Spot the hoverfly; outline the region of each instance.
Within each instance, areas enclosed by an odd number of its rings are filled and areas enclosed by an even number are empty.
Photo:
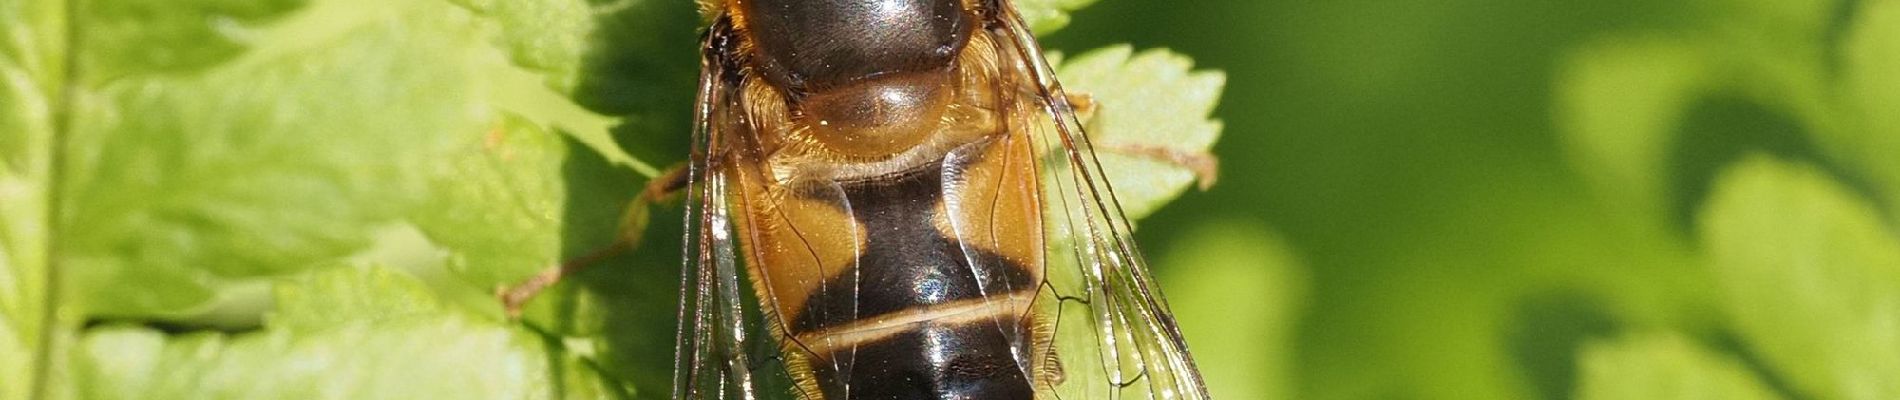
[[[1208,397],[1183,339],[1150,277],[1075,112],[1078,102],[1065,93],[1011,0],[699,0],[712,22],[703,37],[692,159],[685,172],[687,225],[673,398],[728,398],[873,399],[1200,399]]]

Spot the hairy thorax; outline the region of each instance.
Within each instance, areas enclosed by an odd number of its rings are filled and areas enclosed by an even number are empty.
[[[1005,102],[995,90],[997,71],[993,41],[977,32],[975,17],[959,0],[739,0],[743,12],[740,28],[748,32],[747,52],[759,74],[745,83],[746,103],[762,155],[776,181],[853,181],[903,173],[940,159],[950,150],[1002,132],[997,106]]]

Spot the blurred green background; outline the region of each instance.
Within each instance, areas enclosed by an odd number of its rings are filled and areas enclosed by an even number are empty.
[[[1169,49],[1227,77],[1219,105],[1221,180],[1209,191],[1188,193],[1140,222],[1138,234],[1217,399],[1368,399],[1900,399],[1900,62],[1900,0],[1447,1],[1427,2],[1020,0],[1046,28],[1080,6],[1044,46],[1071,55],[1117,45]],[[678,206],[657,207],[641,250],[611,258],[541,296],[518,322],[504,317],[490,292],[557,260],[588,254],[618,236],[622,208],[644,183],[631,159],[663,165],[682,158],[692,99],[698,17],[686,0],[176,0],[0,0],[0,249],[0,398],[664,398],[672,369]],[[1162,107],[1123,107],[1130,116]]]
[[[1823,345],[1771,351],[1754,330],[1798,329],[1789,320],[1737,329],[1732,296],[1760,295],[1772,309],[1787,292],[1767,294],[1723,287],[1698,226],[1721,175],[1754,154],[1818,167],[1872,201],[1890,198],[1896,153],[1894,125],[1862,124],[1900,113],[1891,100],[1852,99],[1857,92],[1895,90],[1891,19],[1892,2],[1866,1],[1207,1],[1185,2],[1105,0],[1076,14],[1074,24],[1046,39],[1055,47],[1073,50],[1123,42],[1174,49],[1230,76],[1217,116],[1228,124],[1215,153],[1223,157],[1223,182],[1211,191],[1190,194],[1144,222],[1139,236],[1153,254],[1163,254],[1171,296],[1215,309],[1179,311],[1206,369],[1251,365],[1238,345],[1282,349],[1285,369],[1265,369],[1250,378],[1280,383],[1253,386],[1248,375],[1209,372],[1217,394],[1315,399],[1742,398],[1737,392],[1699,391],[1696,386],[1721,387],[1668,368],[1651,372],[1636,361],[1608,368],[1648,372],[1670,390],[1584,391],[1579,365],[1590,347],[1654,331],[1677,332],[1720,354],[1773,395],[1788,398],[1891,398],[1891,383],[1868,384],[1859,391],[1831,389],[1854,379],[1815,380],[1778,363],[1810,357],[1866,366]],[[1187,292],[1245,287],[1194,275],[1233,273],[1206,265],[1238,262],[1205,252],[1232,251],[1245,258],[1274,252],[1206,238],[1251,235],[1281,242],[1296,262],[1292,272],[1261,275],[1293,281],[1257,286],[1292,292],[1291,317],[1265,316],[1292,331],[1246,330],[1246,301],[1281,297]],[[1804,262],[1770,266],[1789,271],[1855,264],[1792,246]],[[1828,282],[1790,292],[1830,299]],[[1900,382],[1892,369],[1873,368],[1872,381]],[[1603,378],[1595,386],[1642,387],[1644,383]],[[1889,277],[1896,266],[1887,261],[1861,264]],[[1892,213],[1869,217],[1891,237]],[[1884,319],[1878,306],[1857,318]],[[1821,332],[1821,342],[1852,340]]]
[[[1563,153],[1553,89],[1566,52],[1598,34],[1686,17],[1681,2],[1625,1],[1508,1],[1462,0],[1423,2],[1210,1],[1180,2],[1105,0],[1077,13],[1074,24],[1047,39],[1056,48],[1089,48],[1120,42],[1171,48],[1194,57],[1200,67],[1227,70],[1230,82],[1216,116],[1228,124],[1215,153],[1222,157],[1223,181],[1209,192],[1190,194],[1143,223],[1139,236],[1154,255],[1206,251],[1187,236],[1209,225],[1276,232],[1304,265],[1304,301],[1293,328],[1287,356],[1296,399],[1484,399],[1563,398],[1571,391],[1575,345],[1618,330],[1625,311],[1651,318],[1695,318],[1688,304],[1706,285],[1657,234],[1616,222],[1614,211],[1599,205]],[[1182,323],[1217,335],[1231,315],[1202,311]],[[1168,265],[1163,279],[1198,273],[1184,265]],[[1202,354],[1220,354],[1234,350],[1199,346]]]

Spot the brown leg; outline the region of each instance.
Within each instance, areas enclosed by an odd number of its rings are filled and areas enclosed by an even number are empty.
[[[508,287],[497,288],[496,294],[502,302],[506,313],[511,318],[518,317],[523,306],[541,292],[566,277],[602,260],[637,248],[643,237],[652,204],[667,198],[683,189],[689,184],[684,165],[671,168],[660,176],[648,182],[641,192],[629,205],[620,225],[620,231],[613,243],[583,255],[549,267],[525,281]]]
[[[1098,108],[1098,104],[1089,93],[1078,91],[1066,91],[1065,94],[1067,101],[1076,114],[1077,119],[1085,123],[1093,118]]]

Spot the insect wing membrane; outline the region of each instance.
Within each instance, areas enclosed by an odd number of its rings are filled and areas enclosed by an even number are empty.
[[[809,378],[816,369],[826,374],[850,376],[857,359],[855,349],[838,338],[822,337],[807,341],[786,333],[799,324],[793,318],[848,321],[857,319],[857,282],[853,255],[861,252],[853,239],[863,236],[851,222],[852,209],[841,187],[833,182],[806,182],[791,192],[766,184],[770,172],[762,169],[752,131],[755,120],[743,106],[744,78],[721,55],[731,50],[729,25],[724,20],[711,27],[702,48],[702,72],[695,112],[693,156],[690,162],[680,300],[673,399],[815,399],[814,391],[849,394],[849,387],[822,387],[835,381]],[[813,312],[782,312],[816,298],[831,299],[834,307],[822,307]],[[762,271],[749,263],[772,264],[771,271]]]
[[[1015,73],[1036,92],[1021,97],[1015,110],[1017,125],[1032,132],[1041,170],[1047,247],[1045,282],[1036,299],[1036,312],[1052,320],[1053,345],[1046,349],[1059,370],[1047,389],[1062,399],[1207,399],[1202,381],[1176,325],[1132,240],[1132,225],[1123,214],[1082,127],[1049,65],[1020,17],[1011,9],[1005,11],[999,33],[1013,54]]]
[[[765,325],[756,323],[764,313],[742,278],[740,235],[745,235],[743,211],[735,213],[728,195],[732,188],[743,184],[727,172],[732,162],[723,151],[742,135],[748,124],[732,74],[734,70],[716,56],[729,44],[724,35],[708,34],[702,44],[702,66],[696,104],[691,158],[687,168],[683,247],[672,399],[761,399],[760,393],[776,393],[768,388],[789,386],[782,359]],[[719,32],[724,26],[716,25],[712,29]]]

